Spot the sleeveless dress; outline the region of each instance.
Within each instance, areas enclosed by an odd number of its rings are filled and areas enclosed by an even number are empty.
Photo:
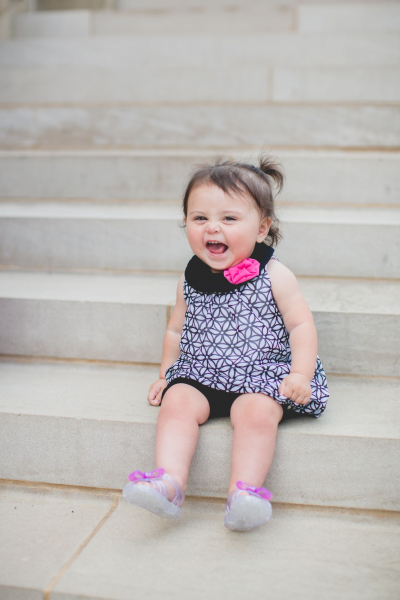
[[[325,373],[318,356],[315,371],[311,384],[312,395],[308,405],[299,405],[279,394],[278,389],[283,378],[290,373],[291,357],[289,335],[272,294],[271,283],[266,265],[272,257],[274,250],[264,244],[257,244],[251,257],[260,262],[260,274],[247,282],[236,285],[229,283],[222,273],[213,273],[208,265],[195,256],[189,262],[186,269],[183,290],[187,308],[180,344],[181,356],[165,373],[168,384],[177,378],[191,379],[217,390],[240,393],[263,393],[273,398],[280,404],[297,412],[319,417],[325,409],[329,395]]]

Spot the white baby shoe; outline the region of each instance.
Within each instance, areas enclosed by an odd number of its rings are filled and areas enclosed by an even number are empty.
[[[224,523],[226,527],[234,531],[248,531],[266,522],[270,519],[272,512],[272,508],[269,501],[273,495],[265,488],[261,487],[259,488],[250,486],[239,480],[236,484],[237,489],[230,493],[227,500]]]
[[[179,518],[181,513],[181,507],[185,498],[185,494],[177,482],[162,469],[156,469],[147,473],[139,471],[135,471],[128,476],[129,482],[123,489],[123,495],[124,499],[133,504],[148,510],[162,517],[173,519]],[[175,495],[171,502],[168,498],[168,488],[165,481],[170,483],[175,489]]]

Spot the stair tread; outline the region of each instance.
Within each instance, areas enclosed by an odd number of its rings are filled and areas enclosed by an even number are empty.
[[[163,102],[145,103],[87,103],[79,105],[72,103],[59,105],[49,104],[22,104],[6,105],[0,108],[1,134],[0,141],[2,148],[93,148],[100,147],[138,148],[157,145],[168,147],[214,146],[219,148],[223,145],[240,149],[244,146],[305,148],[310,147],[318,148],[399,149],[400,137],[396,124],[399,117],[399,106],[395,104],[351,104],[292,103],[274,104],[246,102],[233,103],[219,102],[167,103]]]
[[[387,66],[399,64],[400,56],[399,36],[397,32],[335,33],[293,32],[271,33],[238,33],[233,34],[181,33],[138,34],[133,37],[111,35],[69,39],[39,38],[9,40],[1,42],[3,50],[0,56],[0,66],[36,65],[40,66],[53,65],[99,66],[105,68],[109,66],[124,67],[143,62],[143,52],[147,52],[148,64],[166,64],[199,66],[204,65],[249,63],[253,65],[272,60],[274,65],[296,64],[305,66],[316,65],[383,65]]]
[[[224,501],[201,500],[187,497],[179,522],[170,523],[127,503],[114,493],[59,489],[42,486],[6,485],[1,488],[2,543],[0,547],[0,561],[3,566],[0,582],[3,596],[13,598],[42,598],[52,580],[51,596],[76,600],[84,598],[101,598],[105,600],[128,600],[132,598],[194,600],[229,597],[234,600],[256,594],[267,587],[269,600],[292,598],[299,600],[330,600],[358,598],[378,600],[397,597],[398,575],[393,559],[399,540],[399,514],[369,513],[323,508],[273,504],[272,518],[268,524],[247,534],[231,534],[223,526]],[[55,579],[55,574],[62,572],[62,577]],[[290,561],[290,578],[286,575]],[[322,568],[309,568],[316,563]],[[155,577],[155,556],[158,570]]]
[[[0,471],[2,478],[116,489],[121,487],[127,473],[136,467],[147,471],[154,467],[153,456],[158,409],[149,405],[146,399],[149,386],[157,376],[158,368],[142,365],[133,365],[12,360],[3,358],[0,363],[2,393],[0,398],[0,451],[4,459]],[[397,402],[398,378],[338,377],[328,375],[331,397],[325,414],[319,420],[307,418],[285,422],[280,426],[275,458],[266,483],[273,489],[276,502],[398,510],[399,506],[395,472],[398,467],[399,437]],[[188,494],[204,496],[225,497],[228,480],[232,430],[228,419],[219,419],[210,422],[200,429],[200,437],[189,479]]]
[[[165,201],[151,201],[113,202],[79,201],[69,202],[64,200],[46,201],[26,201],[17,199],[13,201],[6,200],[0,201],[0,218],[8,217],[21,218],[58,218],[81,219],[133,219],[178,220],[182,218],[181,202]],[[400,208],[372,207],[362,207],[358,208],[348,207],[314,206],[303,205],[293,206],[280,206],[277,200],[277,207],[278,215],[283,222],[302,223],[318,223],[355,224],[396,226],[400,224]]]
[[[152,145],[146,148],[118,150],[114,148],[99,150],[66,150],[59,147],[50,152],[45,150],[0,150],[0,196],[5,199],[66,200],[126,201],[137,200],[164,200],[175,201],[181,197],[183,184],[194,165],[205,161],[213,162],[217,154],[231,159],[257,163],[261,147],[243,146],[235,150],[231,147],[177,147],[171,148]],[[346,151],[314,149],[305,149],[303,143],[303,150],[269,146],[268,152],[274,155],[282,163],[287,179],[278,203],[306,203],[310,205],[335,206],[339,204],[353,206],[396,206],[400,204],[400,152],[392,150],[388,151]]]
[[[80,149],[55,148],[50,150],[46,149],[0,149],[0,159],[7,158],[86,158],[131,158],[154,157],[170,157],[207,158],[216,154],[220,151],[226,151],[234,157],[243,158],[244,153],[252,152],[256,157],[260,152],[260,147],[256,145],[244,145],[240,148],[221,146],[208,146],[195,147],[187,146],[181,147],[177,146],[172,148],[150,145],[142,148]],[[370,158],[377,160],[392,161],[390,160],[400,161],[400,150],[394,150],[375,150],[363,151],[355,150],[319,149],[306,148],[302,149],[279,148],[279,157],[302,158],[345,158],[350,161],[359,159]]]
[[[150,384],[158,378],[159,367],[140,365],[90,364],[46,362],[37,361],[29,362],[0,359],[1,384],[0,413],[43,416],[115,422],[156,424],[159,409],[149,405],[146,399]],[[330,374],[328,378],[330,397],[325,414],[319,419],[302,419],[298,421],[288,421],[280,426],[281,435],[295,434],[301,435],[360,437],[393,439],[400,440],[400,414],[397,408],[399,378],[341,376]],[[231,428],[228,419],[217,419],[206,424],[217,437],[220,429]]]
[[[273,77],[268,78],[268,66],[242,66],[228,70],[226,66],[218,67],[176,68],[172,65],[159,67],[131,67],[120,70],[115,68],[75,67],[58,66],[46,67],[36,67],[0,68],[0,103],[8,105],[12,103],[50,103],[64,105],[68,103],[150,103],[157,99],[157,103],[225,102],[230,103],[250,102],[303,103],[322,103],[329,105],[340,103],[363,104],[373,103],[386,104],[398,103],[400,99],[400,68],[395,66],[361,67],[278,67],[273,69]]]
[[[20,271],[1,271],[0,276],[0,298],[7,298],[99,302],[108,302],[138,304],[169,304],[175,300],[177,282],[180,274],[152,273],[117,274],[24,272]],[[394,315],[400,315],[400,281],[376,280],[364,280],[337,278],[299,277],[299,283],[312,311]]]
[[[107,274],[55,273],[13,272],[2,271],[0,275],[0,297],[7,298],[54,300],[97,302],[111,302],[136,304],[163,305],[171,303],[175,299],[177,283],[179,275],[175,274],[138,274],[122,275],[113,273]]]

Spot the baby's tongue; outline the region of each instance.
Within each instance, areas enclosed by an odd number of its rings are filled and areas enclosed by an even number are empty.
[[[221,243],[212,243],[214,244],[209,244],[208,247],[211,252],[215,254],[221,254],[225,251],[226,247],[226,245]]]

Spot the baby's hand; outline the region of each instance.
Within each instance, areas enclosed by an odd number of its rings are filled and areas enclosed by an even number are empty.
[[[154,383],[150,386],[149,393],[147,398],[149,403],[154,406],[158,406],[161,402],[161,398],[163,390],[167,387],[167,381],[164,379],[159,379]]]
[[[291,373],[283,379],[279,388],[279,393],[282,395],[298,404],[305,405],[310,401],[311,395],[311,388],[309,380],[304,375],[297,373]]]

